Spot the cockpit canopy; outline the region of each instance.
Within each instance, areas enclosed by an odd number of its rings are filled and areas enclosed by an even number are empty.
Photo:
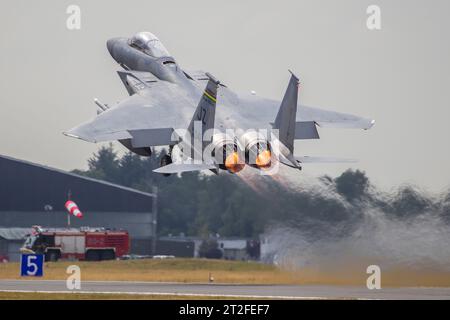
[[[130,45],[147,54],[151,56],[156,58],[170,56],[169,52],[167,50],[161,42],[156,36],[149,32],[139,32],[133,36],[130,40]]]

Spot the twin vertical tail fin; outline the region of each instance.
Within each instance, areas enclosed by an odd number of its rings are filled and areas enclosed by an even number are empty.
[[[203,151],[209,142],[202,138],[206,130],[214,129],[217,97],[217,90],[220,83],[217,79],[210,74],[206,73],[209,79],[205,89],[188,127],[188,131],[193,155],[202,158]]]
[[[217,97],[217,90],[220,82],[210,74],[206,73],[209,79],[205,89],[189,125],[187,129],[187,137],[183,138],[191,141],[184,141],[185,143],[184,147],[191,148],[191,154],[194,160],[194,163],[172,163],[154,170],[154,172],[166,174],[170,174],[193,171],[210,170],[216,173],[218,168],[215,164],[203,162],[203,151],[210,142],[203,139],[203,135],[207,130],[214,129],[215,121],[215,116]],[[200,160],[199,163],[195,163],[196,159]]]
[[[197,121],[201,122],[202,126],[202,132],[205,132],[206,130],[214,128],[215,118],[215,113],[217,97],[217,89],[220,82],[214,78],[211,74],[207,73],[209,80],[198,105],[191,121],[189,125],[188,130],[192,137],[194,130],[194,123]]]
[[[282,162],[289,161],[291,166],[301,168],[293,156],[296,124],[296,118],[298,98],[298,93],[299,79],[291,71],[291,77],[289,83],[282,101],[274,123],[273,128],[278,130],[278,139],[281,143],[280,150],[280,155],[285,157],[287,159],[280,159]]]

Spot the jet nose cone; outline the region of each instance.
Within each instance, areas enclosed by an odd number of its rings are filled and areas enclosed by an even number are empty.
[[[116,40],[114,39],[108,39],[106,45],[108,50],[111,55],[113,56],[113,49],[116,42]]]
[[[112,38],[108,40],[107,41],[106,45],[109,52],[114,59],[115,59],[115,56],[114,51],[117,51],[116,47],[118,46],[122,39],[120,38]]]

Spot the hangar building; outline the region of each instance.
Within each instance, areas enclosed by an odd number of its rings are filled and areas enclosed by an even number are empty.
[[[0,256],[10,256],[10,260],[16,260],[21,234],[24,228],[29,228],[34,225],[39,225],[45,227],[66,227],[68,222],[66,209],[64,205],[70,195],[71,200],[76,201],[84,215],[82,219],[71,217],[71,227],[103,227],[111,229],[124,229],[129,232],[131,240],[131,253],[138,254],[152,254],[155,246],[156,222],[156,194],[142,192],[137,190],[106,182],[81,176],[60,170],[0,155]]]

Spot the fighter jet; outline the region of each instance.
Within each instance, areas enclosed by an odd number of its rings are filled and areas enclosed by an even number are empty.
[[[298,100],[299,88],[299,79],[292,71],[285,94],[281,101],[261,97],[253,93],[236,93],[209,73],[199,70],[189,70],[181,68],[159,39],[150,32],[140,32],[129,38],[114,38],[107,41],[107,48],[112,57],[122,68],[117,73],[130,96],[115,105],[107,105],[94,100],[99,109],[96,117],[64,133],[68,136],[95,143],[116,140],[133,152],[142,156],[151,156],[153,146],[167,146],[170,152],[161,159],[160,167],[153,171],[167,175],[189,171],[209,170],[217,174],[222,170],[235,173],[248,166],[268,173],[276,165],[281,164],[301,170],[303,163],[320,162],[338,162],[342,159],[299,156],[294,153],[294,141],[298,139],[319,139],[318,128],[338,128],[371,129],[375,120],[301,105]],[[182,159],[173,159],[173,148],[181,149]]]

